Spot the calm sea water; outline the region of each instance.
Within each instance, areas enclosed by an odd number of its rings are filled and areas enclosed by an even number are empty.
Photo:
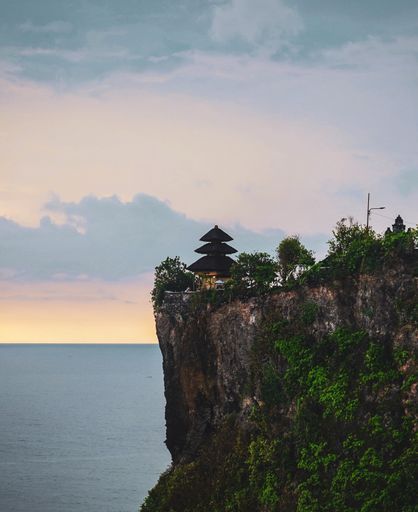
[[[0,512],[135,512],[151,487],[169,464],[171,458],[163,443],[165,437],[163,383],[160,352],[156,345],[0,345]]]

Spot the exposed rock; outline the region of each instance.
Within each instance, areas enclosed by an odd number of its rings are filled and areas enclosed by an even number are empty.
[[[391,340],[395,347],[409,346],[417,350],[417,329],[411,325],[405,324],[404,306],[417,301],[417,279],[413,274],[413,269],[400,264],[396,268],[387,269],[379,275],[365,275],[316,287],[302,287],[296,290],[276,293],[263,298],[240,299],[219,307],[193,302],[193,294],[170,294],[156,313],[157,333],[163,357],[166,404],[167,445],[175,464],[191,460],[196,456],[198,449],[229,413],[234,412],[244,417],[253,404],[261,400],[257,388],[252,379],[252,349],[263,321],[270,316],[281,317],[291,322],[296,321],[309,304],[316,315],[310,327],[311,333],[318,340],[340,327],[364,332],[377,341]],[[404,402],[406,410],[411,410],[417,398],[417,384],[412,384],[405,394]],[[405,361],[401,370],[407,373],[416,370],[411,361]]]

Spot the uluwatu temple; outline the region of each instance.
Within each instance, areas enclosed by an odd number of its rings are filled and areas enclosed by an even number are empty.
[[[229,255],[237,253],[236,249],[227,243],[234,239],[216,225],[199,239],[206,243],[194,250],[196,253],[204,255],[186,268],[196,274],[199,279],[198,289],[223,289],[225,284],[231,277],[231,267],[234,261]],[[401,216],[398,214],[392,228],[388,227],[385,233],[399,233],[405,231],[406,227]]]
[[[195,250],[196,253],[204,255],[186,268],[190,271],[194,272],[200,279],[200,288],[221,289],[230,277],[230,269],[234,261],[229,255],[238,251],[227,243],[234,239],[216,225],[213,228],[200,238],[200,241],[207,242]]]

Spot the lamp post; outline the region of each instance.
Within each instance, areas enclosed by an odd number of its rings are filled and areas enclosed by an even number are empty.
[[[370,207],[370,193],[368,193],[367,206],[367,214],[366,227],[367,231],[369,228],[369,224],[370,214],[372,210],[381,210],[386,208],[384,206],[380,207]]]

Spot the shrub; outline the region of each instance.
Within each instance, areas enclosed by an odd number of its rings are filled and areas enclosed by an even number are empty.
[[[352,274],[361,271],[374,270],[381,259],[381,238],[370,228],[368,229],[354,221],[350,218],[349,220],[345,219],[340,220],[333,231],[333,237],[329,242],[328,261],[333,272],[334,276],[338,277],[347,273]]]
[[[237,260],[231,267],[231,279],[228,284],[229,289],[233,295],[243,297],[263,294],[271,290],[276,281],[277,264],[269,254],[262,252],[247,253],[243,252],[239,256]]]
[[[315,260],[312,251],[308,250],[300,241],[299,236],[291,236],[283,239],[276,250],[278,262],[278,271],[282,284],[283,284],[289,281],[293,281],[303,272],[315,263]]]
[[[186,270],[186,266],[185,263],[181,262],[179,257],[177,256],[173,258],[168,257],[155,268],[154,286],[151,292],[151,298],[154,308],[160,307],[164,299],[164,295],[166,291],[183,291],[194,286],[195,281],[195,277],[193,273]]]

